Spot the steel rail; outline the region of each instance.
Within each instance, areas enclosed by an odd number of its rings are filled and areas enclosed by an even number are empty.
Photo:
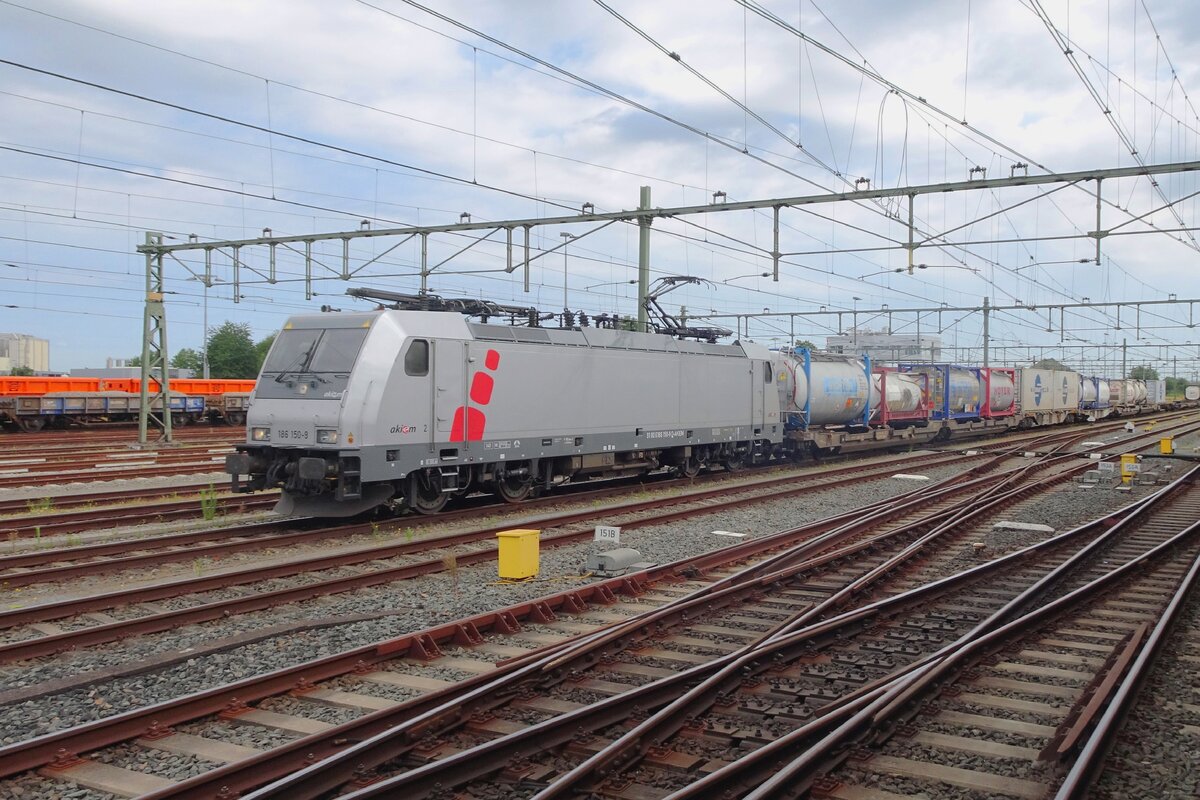
[[[283,589],[220,601],[88,627],[0,645],[0,662],[17,661],[141,634],[159,632],[181,625],[218,619],[278,605],[411,578],[446,569],[442,558],[410,564]],[[110,601],[143,602],[163,599],[157,586],[144,589],[128,590],[0,613],[0,626],[9,626],[112,607]],[[788,539],[808,531],[815,534],[824,528],[852,521],[862,524],[861,509],[774,535]],[[432,545],[445,546],[444,539],[452,539],[451,544],[471,540],[466,537],[480,535],[478,530],[465,534],[420,542],[411,542],[401,546],[406,553],[420,552]],[[457,555],[456,563],[461,566],[481,563],[494,558],[493,548],[477,552]],[[547,537],[541,542],[550,547],[571,542],[589,534],[588,530]],[[161,585],[172,589],[172,596],[180,593],[180,588],[198,584],[208,587],[209,581],[192,578]],[[250,577],[253,582],[263,578],[266,572],[258,567],[227,574]],[[678,513],[700,515],[725,507],[709,505]],[[635,523],[626,523],[626,529],[662,522],[661,515]],[[511,523],[491,530],[483,536],[511,527]],[[732,502],[744,503],[763,499],[751,498]],[[881,506],[890,502],[884,499],[875,505]],[[757,542],[767,541],[769,537],[758,537]],[[910,501],[909,505],[918,504],[920,499]],[[954,491],[953,487],[947,487],[944,492]]]
[[[593,730],[604,725],[603,718],[594,726],[588,710],[595,708],[614,713],[612,706],[620,706],[622,715],[627,715],[631,704],[643,709],[651,708],[647,701],[666,685],[677,686],[676,692],[717,668],[728,666],[735,682],[742,680],[741,667],[759,658],[759,654],[747,654],[740,662],[736,652],[661,680],[621,695],[601,701],[587,708],[552,719],[526,730],[482,746],[493,769],[482,769],[485,774],[506,763],[518,752],[534,747],[540,749],[570,740],[580,730]],[[416,735],[434,726],[440,727],[438,713],[431,713],[364,743],[350,748],[344,753],[250,795],[255,798],[279,798],[310,797],[337,787],[341,776],[351,774],[350,765],[374,765],[398,756],[411,746]],[[455,754],[355,793],[354,797],[368,797],[402,791],[411,796],[426,787],[455,785],[467,766],[461,763],[473,757]],[[870,609],[857,609],[782,638],[797,651],[808,648],[810,640],[821,636],[834,637],[851,627],[860,626],[876,612]],[[591,639],[570,650],[562,650],[539,669],[542,674],[556,681],[575,666],[567,661],[571,657],[595,660],[599,656],[592,652],[596,639]],[[463,708],[464,701],[457,706],[447,706],[442,712],[441,725],[454,723],[469,715],[470,708]],[[607,629],[597,636],[612,639],[615,629]],[[896,604],[903,601],[893,598],[874,605]],[[779,651],[761,655],[761,660],[768,661]],[[482,708],[494,699],[481,695]]]
[[[13,472],[20,470],[23,475],[40,477],[52,474],[68,473],[90,469],[99,469],[120,467],[126,461],[141,464],[152,462],[159,465],[173,465],[181,463],[192,463],[199,459],[221,457],[234,451],[231,444],[227,445],[190,447],[168,451],[148,451],[141,453],[114,452],[104,455],[96,455],[58,459],[40,458],[0,460],[0,472]]]
[[[127,501],[132,499],[168,497],[174,495],[195,497],[199,492],[208,488],[212,484],[211,480],[187,484],[182,484],[166,487],[131,488],[120,490],[105,490],[44,498],[32,498],[0,501],[0,524],[7,522],[22,522],[35,512],[30,510],[30,504],[38,505],[39,501],[50,500],[46,512],[54,513],[80,507],[100,506],[108,502],[107,509],[127,507]]]
[[[235,538],[184,550],[168,550],[128,555],[130,551],[146,550],[150,546],[175,546],[175,541],[140,540],[98,544],[0,557],[0,585],[8,588],[121,570],[230,554],[270,546],[284,546],[314,539],[375,532],[374,523],[356,523],[280,534],[267,538],[254,535],[245,539],[236,538],[275,529],[281,524],[277,520],[208,531],[207,539],[218,538],[217,534]],[[591,508],[528,521],[533,524],[555,527],[573,524],[604,515],[633,513],[706,500],[735,493],[766,489],[813,480],[812,475],[789,475],[746,484],[736,484],[604,508]],[[401,555],[430,546],[450,546],[475,542],[512,527],[511,522],[461,534],[453,534],[421,542],[378,546],[357,555],[358,561]],[[896,466],[856,465],[837,472],[845,477],[824,478],[769,495],[770,499],[813,493],[868,478],[881,477],[896,470]],[[712,510],[736,507],[769,498],[760,496],[729,499],[706,507]],[[121,556],[64,565],[32,567],[62,561],[74,556],[94,558],[114,553],[127,553]],[[319,563],[321,558],[336,558],[327,555],[292,561],[296,564]],[[196,541],[196,534],[174,534],[189,543]],[[610,496],[614,486],[595,491],[601,497]],[[430,516],[428,525],[444,521],[446,516]],[[309,524],[320,524],[315,518],[302,518]],[[660,521],[671,521],[671,515],[660,515]],[[945,464],[959,459],[954,456],[944,459]],[[560,497],[542,503],[562,502]],[[573,496],[577,499],[587,499],[586,494]],[[471,512],[459,512],[459,516],[468,516]],[[20,568],[20,572],[4,571]]]
[[[762,800],[796,797],[810,786],[819,773],[827,770],[830,761],[837,758],[835,751],[873,731],[890,732],[904,716],[914,716],[923,701],[948,679],[947,675],[969,657],[989,647],[993,649],[1008,638],[1021,635],[1030,627],[1086,601],[1150,562],[1156,560],[1182,542],[1200,534],[1200,521],[1176,535],[1091,582],[1026,613],[1022,616],[1005,621],[1004,609],[953,644],[926,659],[924,663],[896,680],[873,700],[817,743],[807,745],[803,753],[788,763],[778,764],[778,753],[795,743],[792,739],[778,747],[788,736],[768,745],[775,760],[773,774],[745,796],[743,800]],[[685,790],[671,795],[670,800],[707,796],[693,793],[691,789],[711,791],[719,773],[713,773]],[[1195,479],[1199,467],[1190,471],[1171,486],[1177,491],[1179,486]],[[1164,491],[1155,495],[1155,507],[1176,493]],[[1151,505],[1145,505],[1136,513],[1140,516],[1151,512]],[[1087,559],[1088,553],[1082,552],[1077,564]],[[1122,520],[1123,527],[1132,517]]]
[[[257,679],[248,679],[229,686],[121,715],[107,734],[104,721],[0,749],[0,775],[10,774],[4,766],[9,763],[29,765],[61,749],[77,753],[125,739],[142,732],[154,720],[167,725],[217,712],[234,700],[252,701],[278,693],[302,677],[318,680],[346,673],[356,665],[362,667],[414,649],[425,653],[427,646],[451,640],[470,629],[510,632],[519,628],[518,618],[545,622],[555,609],[580,610],[588,600],[611,603],[614,592],[640,594],[643,580],[663,580],[682,573],[742,561],[761,550],[776,547],[791,530],[767,537],[741,542],[724,549],[652,569],[638,575],[605,581],[512,607],[495,614],[487,614],[307,664],[299,665],[265,676],[266,683],[260,686]],[[245,788],[262,784],[265,775],[285,775],[312,755],[331,755],[342,750],[345,739],[362,740],[389,729],[424,708],[434,708],[478,684],[488,683],[496,674],[470,679],[462,684],[353,721],[337,728],[328,739],[319,735],[262,754],[247,770],[239,772],[244,763],[231,765],[180,784],[179,791],[197,793],[186,795],[209,798],[236,773]],[[854,511],[810,526],[833,527],[860,512]],[[523,666],[524,661],[516,660],[499,665],[500,674]],[[530,655],[539,658],[560,646],[553,646]]]
[[[20,487],[50,483],[61,485],[72,483],[93,483],[112,480],[125,480],[130,478],[163,477],[180,475],[223,474],[223,461],[210,460],[188,463],[118,469],[53,473],[23,473],[12,475],[0,474],[0,488]]]
[[[1112,747],[1117,736],[1157,658],[1165,647],[1172,629],[1183,612],[1184,604],[1200,582],[1200,555],[1198,555],[1144,644],[1119,685],[1112,694],[1106,710],[1081,748],[1075,762],[1054,796],[1054,800],[1084,800],[1091,785],[1103,770],[1103,761]]]
[[[102,463],[109,459],[126,458],[133,460],[169,456],[181,457],[206,449],[227,449],[240,442],[240,439],[214,438],[210,439],[190,439],[168,449],[151,451],[134,451],[125,446],[89,445],[85,443],[57,449],[41,446],[27,450],[13,450],[0,447],[0,466],[20,466],[25,462],[42,465],[51,465],[79,463]]]
[[[0,537],[22,539],[39,538],[131,525],[164,522],[174,520],[194,520],[203,519],[198,496],[189,499],[140,504],[128,504],[100,509],[79,510],[18,519],[0,520]],[[225,495],[213,498],[216,513],[221,515],[250,512],[268,509],[278,501],[276,496]],[[138,540],[142,548],[131,547],[128,542],[109,542],[102,545],[87,545],[79,547],[97,547],[98,551],[93,556],[158,546],[153,538]],[[52,559],[54,554],[69,552],[57,549],[29,554],[33,563],[44,563]],[[9,562],[7,568],[20,565],[15,562]]]

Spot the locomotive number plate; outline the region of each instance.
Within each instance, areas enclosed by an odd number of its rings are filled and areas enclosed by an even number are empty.
[[[275,432],[277,437],[277,438],[281,440],[289,439],[294,440],[306,440],[310,438],[310,432],[306,430],[290,430],[282,429]]]

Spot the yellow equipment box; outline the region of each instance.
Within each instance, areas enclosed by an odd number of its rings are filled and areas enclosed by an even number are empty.
[[[525,580],[536,576],[539,570],[539,544],[540,530],[528,529],[515,529],[497,533],[498,545],[498,572],[500,580]]]
[[[1132,483],[1134,475],[1140,471],[1140,466],[1138,462],[1139,457],[1135,454],[1122,454],[1120,464],[1120,472],[1122,483],[1127,485]]]
[[[1170,455],[1174,453],[1175,449],[1173,441],[1173,437],[1167,437],[1160,440],[1160,453],[1166,455]]]

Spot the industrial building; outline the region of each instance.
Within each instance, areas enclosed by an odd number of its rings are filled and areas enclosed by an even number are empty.
[[[28,369],[39,374],[49,372],[49,340],[18,333],[0,333],[0,374],[10,374],[13,369]]]
[[[885,330],[879,331],[850,329],[847,333],[826,337],[826,350],[831,353],[842,354],[866,354],[873,360],[888,362],[907,361],[925,361],[936,362],[941,360],[941,338],[935,335],[923,334],[893,334]]]

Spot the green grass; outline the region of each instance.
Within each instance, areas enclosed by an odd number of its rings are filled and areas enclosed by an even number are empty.
[[[200,491],[200,505],[202,516],[205,521],[211,521],[215,519],[218,513],[218,494],[214,487],[210,484],[209,489]]]
[[[53,497],[46,497],[44,498],[27,500],[26,503],[29,512],[45,513],[51,511],[54,507],[55,502]]]

